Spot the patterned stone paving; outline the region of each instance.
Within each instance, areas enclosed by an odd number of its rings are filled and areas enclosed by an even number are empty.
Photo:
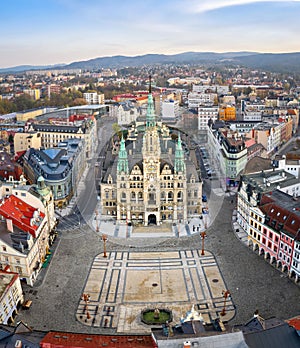
[[[174,323],[178,323],[180,319],[194,304],[196,309],[200,312],[207,323],[219,316],[224,306],[224,299],[222,291],[227,289],[214,256],[207,251],[203,257],[200,249],[176,252],[148,252],[144,253],[132,252],[109,252],[106,259],[101,254],[94,259],[83,293],[89,295],[89,302],[80,299],[75,318],[84,324],[95,327],[113,328],[118,332],[128,332],[133,331],[142,333],[149,332],[150,328],[143,324],[140,319],[140,311],[147,307],[153,307],[168,308],[172,310]],[[226,322],[234,317],[235,311],[234,305],[230,297],[225,302],[226,314],[221,319]]]

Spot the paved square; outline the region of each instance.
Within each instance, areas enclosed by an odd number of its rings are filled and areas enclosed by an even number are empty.
[[[232,318],[235,312],[233,304],[230,298],[224,303],[222,292],[226,287],[213,255],[206,251],[202,257],[200,249],[174,252],[147,252],[143,253],[127,252],[110,252],[106,258],[99,254],[94,260],[83,293],[89,295],[89,301],[85,302],[83,299],[79,299],[79,304],[76,315],[77,319],[87,326],[112,328],[119,332],[129,332],[133,330],[142,333],[149,332],[150,328],[141,322],[140,317],[141,310],[147,307],[171,308],[173,315],[173,322],[178,323],[180,319],[194,304],[196,309],[201,313],[204,319],[208,323],[219,315],[226,304],[226,314],[222,320],[228,320]]]

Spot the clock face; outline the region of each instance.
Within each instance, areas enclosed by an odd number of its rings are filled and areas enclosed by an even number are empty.
[[[155,166],[151,164],[151,165],[148,166],[148,170],[151,172],[155,172],[156,168]]]

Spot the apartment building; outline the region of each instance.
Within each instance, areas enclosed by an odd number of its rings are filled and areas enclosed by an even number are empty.
[[[237,209],[237,221],[242,229],[249,235],[250,229],[250,223],[249,219],[250,215],[250,210],[259,205],[260,198],[263,193],[271,192],[277,189],[283,193],[291,195],[291,191],[298,192],[298,196],[300,193],[300,182],[295,176],[281,169],[277,169],[273,169],[249,174],[245,174],[241,176],[238,190]]]
[[[37,88],[33,89],[25,89],[23,90],[24,94],[26,94],[33,98],[35,100],[36,100],[40,99],[41,93],[40,89],[36,89]]]
[[[238,176],[241,171],[245,168],[247,161],[247,149],[245,141],[243,137],[236,132],[234,132],[226,128],[221,128],[217,129],[209,128],[208,135],[208,149],[211,159],[216,167],[220,168],[222,177],[226,184],[226,187],[233,187],[238,185]]]
[[[67,124],[61,125],[41,123],[34,123],[30,124],[28,128],[28,132],[35,132],[40,134],[41,140],[41,147],[46,149],[50,148],[55,147],[60,143],[72,138],[80,139],[84,140],[84,152],[87,159],[92,158],[97,146],[98,142],[96,122],[95,118],[92,116],[75,125],[71,124]]]
[[[47,257],[49,250],[49,232],[46,215],[37,208],[26,203],[20,198],[14,195],[2,198],[2,202],[0,206],[0,214],[2,218],[0,224],[0,260],[2,268],[9,264],[11,270],[19,274],[21,280],[25,280],[27,284],[32,286],[36,280],[41,268]]]
[[[104,98],[105,100],[104,94],[99,94],[96,92],[86,92],[88,93],[83,93],[83,97],[87,102],[89,104],[104,104]]]
[[[39,149],[42,145],[42,141],[41,134],[38,132],[31,131],[33,132],[19,132],[15,133],[14,138],[14,153],[16,154],[20,152],[26,151],[27,149],[32,148]]]
[[[0,323],[3,324],[12,325],[20,307],[24,300],[23,292],[20,280],[18,273],[11,272],[9,267],[6,267],[2,270],[0,270]]]
[[[121,125],[128,125],[136,121],[137,118],[140,114],[139,108],[136,107],[134,103],[130,102],[126,101],[128,102],[120,102],[118,106],[116,106],[117,108],[117,112],[118,124]]]
[[[179,101],[171,99],[167,99],[163,101],[162,100],[161,115],[162,121],[169,122],[176,122],[176,121],[179,116]]]
[[[84,146],[83,141],[79,139],[68,139],[63,142],[58,143],[57,147],[37,150],[32,148],[27,150],[26,154],[24,156],[24,173],[30,183],[36,183],[39,177],[43,177],[47,186],[49,186],[53,193],[54,205],[60,208],[66,206],[76,191],[78,184],[86,165],[86,158],[83,150]]]
[[[193,92],[204,93],[209,90],[212,93],[216,93],[219,95],[227,95],[229,92],[229,86],[227,85],[198,85],[194,84],[193,87]]]
[[[246,137],[253,138],[258,143],[262,144],[267,151],[268,155],[275,151],[280,147],[281,143],[281,131],[279,123],[273,123],[275,124],[267,123],[261,123],[257,125],[250,131],[250,132],[246,134]]]
[[[232,121],[236,120],[236,110],[235,106],[227,105],[221,105],[219,109],[219,120],[228,121]]]
[[[198,130],[207,130],[209,127],[209,123],[214,123],[218,118],[219,111],[219,107],[217,106],[209,106],[211,107],[200,106],[198,109]]]
[[[278,190],[275,190],[264,194],[260,197],[258,205],[250,208],[249,225],[248,244],[255,251],[264,256],[265,260],[278,267],[281,271],[286,273],[297,282],[300,277],[300,251],[299,247],[300,243],[300,212],[298,202],[291,196]]]
[[[188,108],[191,109],[196,109],[200,106],[205,105],[209,106],[212,105],[217,104],[218,99],[218,95],[215,93],[206,93],[190,92],[188,95]]]

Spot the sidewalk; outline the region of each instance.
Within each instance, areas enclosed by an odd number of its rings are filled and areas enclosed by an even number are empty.
[[[81,177],[77,187],[76,192],[71,199],[67,207],[61,209],[57,209],[55,212],[56,217],[58,218],[66,216],[70,214],[71,214],[72,210],[73,210],[76,203],[77,199],[80,195],[83,190],[84,190],[85,186],[85,180],[90,167],[89,163],[87,163],[86,167]]]

